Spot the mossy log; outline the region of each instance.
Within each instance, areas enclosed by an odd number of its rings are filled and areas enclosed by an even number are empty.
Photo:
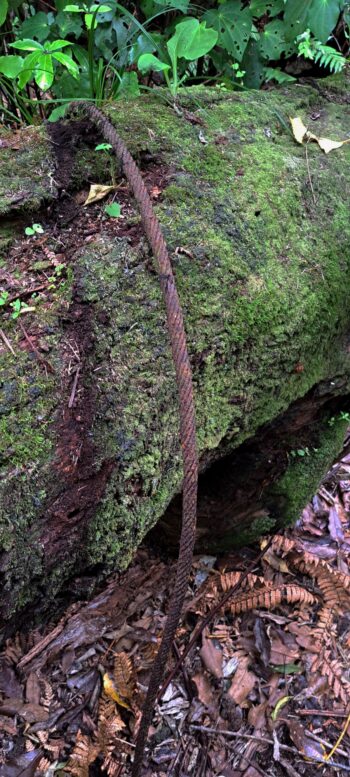
[[[299,146],[288,130],[288,116],[300,116],[315,133],[337,139],[345,138],[350,124],[346,79],[337,77],[315,85],[298,84],[263,93],[231,93],[200,88],[183,90],[175,112],[162,91],[137,100],[108,106],[107,112],[144,171],[170,250],[184,312],[195,385],[201,471],[225,458],[222,471],[207,477],[207,491],[201,499],[199,535],[208,549],[248,540],[273,526],[293,520],[340,447],[349,392],[350,269],[349,262],[349,144],[325,156],[317,145]],[[8,303],[2,307],[0,432],[1,460],[0,570],[2,586],[1,614],[4,623],[33,603],[52,602],[73,579],[88,580],[111,569],[125,569],[141,540],[181,490],[182,472],[179,444],[177,394],[159,285],[136,209],[126,200],[119,223],[103,217],[103,205],[95,206],[93,227],[83,241],[74,224],[92,216],[71,198],[89,182],[110,182],[111,170],[107,155],[93,150],[99,139],[85,119],[56,125],[1,134],[0,211],[3,220],[1,274],[11,299],[18,297],[34,309],[14,319]],[[24,228],[34,222],[42,223],[45,234],[24,240]],[[163,524],[175,523],[179,508],[174,500]],[[59,277],[50,264],[52,253],[65,266]],[[220,499],[213,498],[214,482],[220,483]],[[39,286],[35,299],[29,292]]]

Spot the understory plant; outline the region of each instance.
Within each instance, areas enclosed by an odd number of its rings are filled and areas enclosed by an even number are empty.
[[[92,99],[96,101],[138,96],[141,91],[165,83],[174,99],[182,84],[203,82],[223,85],[226,89],[257,88],[268,81],[285,82],[295,78],[295,63],[307,60],[326,74],[339,72],[344,67],[349,47],[349,3],[339,0],[205,0],[198,5],[186,0],[144,0],[140,2],[109,0],[104,2],[51,0],[50,4],[43,2],[38,11],[36,3],[17,0],[0,0],[0,91],[1,109],[4,120],[32,122],[49,115],[55,107],[54,119],[71,99]]]

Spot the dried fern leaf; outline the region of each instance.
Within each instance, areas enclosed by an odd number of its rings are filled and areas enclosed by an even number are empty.
[[[80,730],[78,730],[75,745],[68,762],[65,768],[65,772],[76,777],[89,777],[89,767],[96,759],[99,753],[98,748],[90,740],[87,736],[82,734]]]
[[[116,653],[114,664],[114,680],[119,694],[125,699],[132,701],[136,683],[134,673],[133,664],[129,656],[125,652]]]

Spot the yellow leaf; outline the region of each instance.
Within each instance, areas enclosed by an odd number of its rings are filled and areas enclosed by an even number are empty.
[[[332,150],[339,148],[343,145],[350,142],[350,138],[343,141],[334,141],[323,137],[319,137],[308,131],[299,116],[294,118],[290,118],[293,134],[296,141],[301,144],[308,141],[316,141],[322,150],[327,154]]]
[[[103,687],[105,694],[114,700],[118,705],[123,707],[130,711],[132,711],[130,707],[126,701],[122,699],[116,689],[113,681],[107,673],[103,673]]]
[[[84,206],[91,204],[104,198],[113,191],[115,191],[116,187],[111,185],[110,186],[95,184],[91,184],[89,193],[87,198],[85,202],[84,201]]]
[[[350,139],[349,139],[342,141],[335,141],[325,138],[322,137],[318,138],[318,143],[321,149],[327,154],[332,150],[339,148],[343,145],[350,142]]]
[[[306,138],[307,133],[307,129],[299,117],[290,118],[293,134],[295,139],[298,143],[302,144]]]

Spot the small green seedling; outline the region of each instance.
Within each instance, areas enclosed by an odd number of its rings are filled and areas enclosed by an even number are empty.
[[[95,148],[96,151],[106,151],[112,149],[112,145],[109,143],[100,143],[102,144],[98,144]]]
[[[17,299],[9,304],[12,309],[11,319],[15,319],[14,320],[18,318],[20,314],[25,312],[34,311],[35,309],[34,307],[30,307],[28,306],[19,299]]]
[[[121,208],[120,204],[115,202],[105,207],[105,213],[109,216],[113,218],[118,218],[121,214]]]
[[[232,63],[232,69],[234,72],[234,78],[236,78],[240,80],[243,79],[246,73],[246,71],[245,70],[241,70],[239,65],[238,63],[234,63],[233,65]]]
[[[17,319],[20,315],[23,304],[19,299],[17,299],[13,302],[9,304],[12,309],[12,316],[11,314],[12,319]]]
[[[26,227],[25,230],[25,234],[29,236],[35,235],[36,234],[40,234],[44,233],[44,230],[42,226],[38,223],[34,223],[31,227]]]
[[[113,157],[108,153],[112,150],[113,146],[109,143],[101,143],[96,146],[95,147],[95,151],[99,151],[104,152],[107,154],[109,160],[110,168],[110,174],[113,185],[115,185],[115,176],[113,164]]]
[[[3,292],[0,292],[0,306],[2,306],[6,305],[9,296],[9,292],[5,291],[1,291]]]

